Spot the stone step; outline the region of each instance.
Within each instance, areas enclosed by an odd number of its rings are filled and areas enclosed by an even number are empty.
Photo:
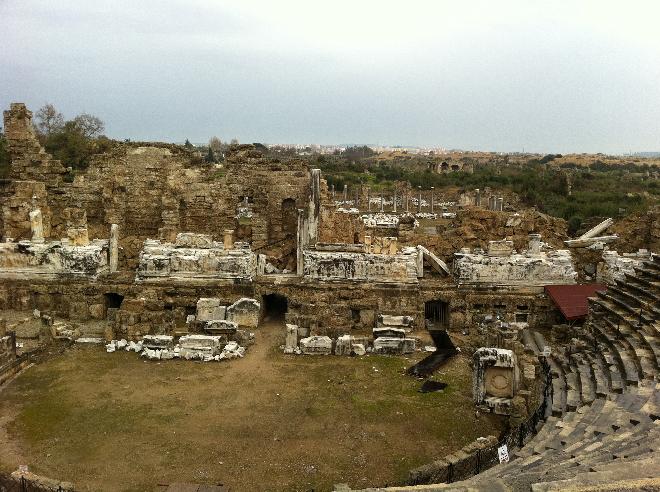
[[[643,267],[635,267],[635,272],[643,277],[648,279],[652,282],[660,282],[660,271],[656,270],[657,269],[652,269],[647,266]]]

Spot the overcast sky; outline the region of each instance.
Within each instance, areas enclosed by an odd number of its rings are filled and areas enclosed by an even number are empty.
[[[236,137],[242,142],[395,144],[499,151],[584,152],[617,153],[660,149],[660,3],[656,1],[514,1],[366,0],[298,1],[124,0],[106,1],[0,0],[0,105],[5,110],[13,100],[25,102],[33,110],[50,101],[68,117],[86,111],[104,119],[108,136],[122,139],[206,142],[214,134],[225,140]]]

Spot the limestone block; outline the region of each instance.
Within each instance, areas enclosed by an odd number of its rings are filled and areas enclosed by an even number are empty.
[[[213,247],[213,240],[211,235],[191,233],[180,233],[176,235],[175,247],[180,248],[207,249]]]
[[[298,326],[290,324],[286,324],[286,334],[284,354],[293,354],[298,347]]]
[[[373,328],[373,335],[374,339],[382,337],[391,338],[406,338],[406,330],[404,329],[392,327],[383,327],[379,328]]]
[[[513,241],[505,240],[499,241],[489,241],[488,246],[488,255],[496,257],[503,256],[508,256],[512,254],[513,250]]]
[[[483,404],[492,409],[497,413],[506,414],[505,412],[510,412],[512,399],[515,395],[518,388],[518,368],[515,354],[512,350],[497,348],[483,348],[478,349],[474,354],[473,375],[473,394],[475,403],[479,405]]]
[[[174,345],[173,341],[173,337],[168,335],[145,335],[142,339],[142,344],[143,346],[152,350],[161,350],[165,349],[172,350]]]
[[[73,246],[86,246],[90,243],[88,235],[88,231],[86,227],[72,227],[67,229],[67,237],[69,240],[69,244]]]
[[[335,349],[335,355],[342,355],[346,356],[351,355],[352,341],[350,335],[343,335],[338,337],[336,342]]]
[[[121,310],[132,313],[140,313],[144,311],[146,302],[144,298],[139,298],[137,299],[124,299],[121,305]]]
[[[300,340],[300,349],[303,354],[310,355],[330,355],[332,352],[332,339],[327,336],[311,336]]]
[[[242,298],[226,308],[226,320],[236,322],[240,328],[255,328],[258,326],[260,311],[260,304],[257,300],[249,298]]]
[[[366,350],[364,345],[362,344],[354,344],[353,343],[352,348],[353,353],[357,356],[362,356],[366,354]]]
[[[89,314],[91,318],[99,320],[104,319],[105,310],[105,306],[102,304],[93,304],[89,306]]]
[[[238,326],[236,322],[225,320],[210,320],[202,322],[202,326],[205,331],[210,333],[231,335],[237,332]]]
[[[179,341],[180,351],[179,349],[180,356],[187,359],[194,358],[201,358],[218,355],[223,349],[225,345],[220,336],[200,335],[195,334],[180,337]]]
[[[380,354],[392,354],[396,355],[410,353],[415,350],[416,340],[412,338],[403,338],[381,337],[374,340],[374,352]]]
[[[407,331],[411,330],[414,322],[414,318],[410,316],[399,316],[393,315],[379,314],[377,320],[377,327],[392,327],[405,329]]]
[[[225,320],[226,308],[223,304],[222,306],[220,299],[216,298],[200,298],[197,303],[197,314],[196,318],[198,321]]]

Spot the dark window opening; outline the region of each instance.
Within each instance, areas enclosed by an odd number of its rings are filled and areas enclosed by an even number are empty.
[[[506,309],[506,305],[504,304],[495,304],[494,307],[494,309],[502,310]]]
[[[164,310],[168,311],[172,311],[173,309],[173,304],[171,303],[165,303],[164,308]]]
[[[454,171],[458,171],[460,168],[460,166],[456,164],[452,164],[451,167],[452,170]]]
[[[360,310],[358,309],[351,308],[351,317],[352,321],[357,322],[361,321],[360,320]]]
[[[483,309],[484,307],[484,305],[482,304],[474,304],[473,307],[474,309],[479,310]]]
[[[516,313],[515,317],[515,321],[517,322],[526,323],[528,320],[528,314],[526,313]]]
[[[525,311],[528,310],[528,306],[526,305],[519,305],[518,304],[517,309],[521,311]]]
[[[192,306],[186,306],[185,308],[185,312],[186,316],[192,315],[196,315],[196,305]]]

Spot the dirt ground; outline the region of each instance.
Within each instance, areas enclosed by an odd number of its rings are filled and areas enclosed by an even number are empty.
[[[102,347],[76,347],[54,358],[26,370],[0,392],[0,467],[9,472],[27,463],[31,471],[73,483],[81,490],[152,491],[156,485],[182,481],[223,484],[234,491],[279,490],[331,490],[334,483],[347,483],[353,487],[382,486],[403,482],[409,469],[444,455],[483,435],[498,434],[503,422],[497,416],[476,414],[471,399],[471,377],[467,357],[457,356],[434,376],[450,385],[443,393],[418,393],[421,382],[403,374],[407,367],[424,356],[421,352],[409,358],[376,356],[356,358],[328,356],[284,356],[278,348],[285,338],[282,324],[268,323],[258,329],[256,342],[243,359],[220,363],[204,363],[178,360],[154,362],[126,352],[105,353]]]

